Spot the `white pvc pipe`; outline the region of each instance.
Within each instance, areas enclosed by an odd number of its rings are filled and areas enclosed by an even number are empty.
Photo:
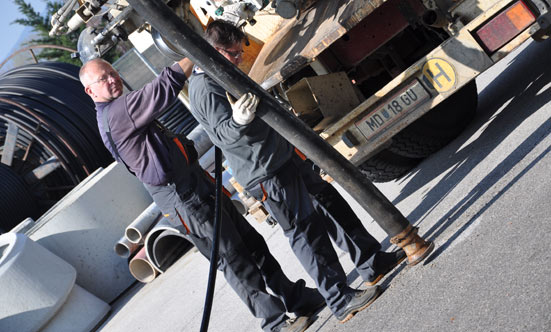
[[[237,192],[232,198],[231,200],[234,206],[240,214],[244,216],[247,214],[248,210],[247,206],[238,198],[236,199],[233,198],[237,196]]]
[[[130,242],[126,236],[124,236],[115,244],[114,249],[115,253],[119,256],[123,258],[127,258],[131,256],[140,247],[140,243],[136,243]]]
[[[163,218],[147,233],[144,243],[144,247],[146,251],[146,257],[150,262],[154,262],[154,256],[153,249],[154,243],[156,239],[163,231],[167,230],[171,231],[175,233],[181,233],[183,229],[183,225],[175,225],[170,222],[167,218]],[[157,264],[153,264],[155,269],[159,272],[163,272]]]
[[[139,243],[144,241],[144,236],[151,228],[155,224],[160,220],[162,216],[161,212],[154,202],[152,203],[131,223],[126,227],[125,231],[125,235],[128,240],[133,243]]]
[[[141,248],[135,256],[130,260],[129,264],[129,268],[130,272],[137,280],[141,282],[146,283],[153,281],[159,272],[154,268],[152,263],[147,259],[146,254],[145,247]]]
[[[198,124],[187,136],[187,138],[193,141],[199,157],[203,156],[203,155],[214,146],[208,135],[204,129],[202,125]]]
[[[26,232],[29,237],[69,263],[77,269],[77,284],[109,304],[136,281],[128,270],[128,263],[114,253],[113,247],[124,233],[127,226],[152,203],[151,197],[142,184],[136,177],[129,173],[123,164],[114,163],[71,191],[51,209],[39,218],[31,229]]]
[[[171,230],[164,230],[155,239],[152,250],[153,254],[153,265],[164,273],[173,264],[185,254],[194,247],[190,240],[183,234],[179,232],[175,232]]]
[[[206,170],[210,172],[214,170],[214,153],[215,149],[214,146],[208,150],[200,157],[198,161],[201,167]]]

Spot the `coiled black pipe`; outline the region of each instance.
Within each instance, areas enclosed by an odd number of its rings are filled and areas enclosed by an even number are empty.
[[[185,106],[178,100],[166,109],[167,110],[159,117],[159,121],[166,127],[170,130],[175,133],[187,135],[198,125],[198,123]]]
[[[96,125],[96,114],[92,100],[85,93],[78,79],[78,66],[63,63],[38,63],[15,68],[0,75],[0,155],[3,155],[6,143],[8,123],[18,129],[13,157],[0,166],[0,199],[4,199],[7,205],[0,207],[0,229],[8,231],[28,216],[36,219],[97,168],[107,166],[112,162],[112,158],[103,145]],[[28,174],[48,164],[53,158],[60,166],[49,173],[43,173],[33,180]]]
[[[20,176],[7,166],[0,163],[0,179],[2,179],[2,188],[10,188],[9,192],[6,190],[0,190],[0,208],[2,219],[15,220],[24,220],[29,214],[33,214],[36,212],[37,208],[35,201],[29,189]],[[0,225],[0,232],[9,230],[3,229],[5,225]],[[13,209],[14,206],[21,206],[21,209]]]

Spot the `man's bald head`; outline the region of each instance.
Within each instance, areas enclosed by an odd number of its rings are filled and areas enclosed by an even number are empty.
[[[81,68],[79,72],[79,78],[85,89],[85,92],[96,102],[109,102],[117,98],[121,95],[123,90],[122,85],[122,80],[117,72],[110,63],[100,58],[87,61]]]
[[[95,67],[100,66],[106,66],[110,68],[112,68],[111,64],[105,60],[101,58],[97,58],[89,61],[84,64],[80,69],[79,74],[79,78],[81,82],[85,87],[91,83],[92,81],[89,76],[88,72],[95,69]]]

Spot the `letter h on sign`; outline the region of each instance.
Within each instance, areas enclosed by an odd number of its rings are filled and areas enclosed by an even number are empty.
[[[437,84],[439,88],[443,88],[443,86],[439,81],[439,77],[443,77],[449,82],[453,81],[452,80],[446,73],[442,68],[439,63],[435,63],[435,66],[439,69],[438,73],[434,74],[431,69],[427,69],[427,73],[431,76],[433,82]],[[428,80],[426,76],[424,78]]]

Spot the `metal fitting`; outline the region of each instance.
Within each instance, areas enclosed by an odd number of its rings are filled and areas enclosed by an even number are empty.
[[[423,240],[418,234],[418,227],[414,227],[410,224],[407,228],[400,233],[390,239],[390,243],[397,245],[405,251],[408,258],[408,264],[413,266],[417,264],[425,258],[431,253],[434,248],[434,242]]]

